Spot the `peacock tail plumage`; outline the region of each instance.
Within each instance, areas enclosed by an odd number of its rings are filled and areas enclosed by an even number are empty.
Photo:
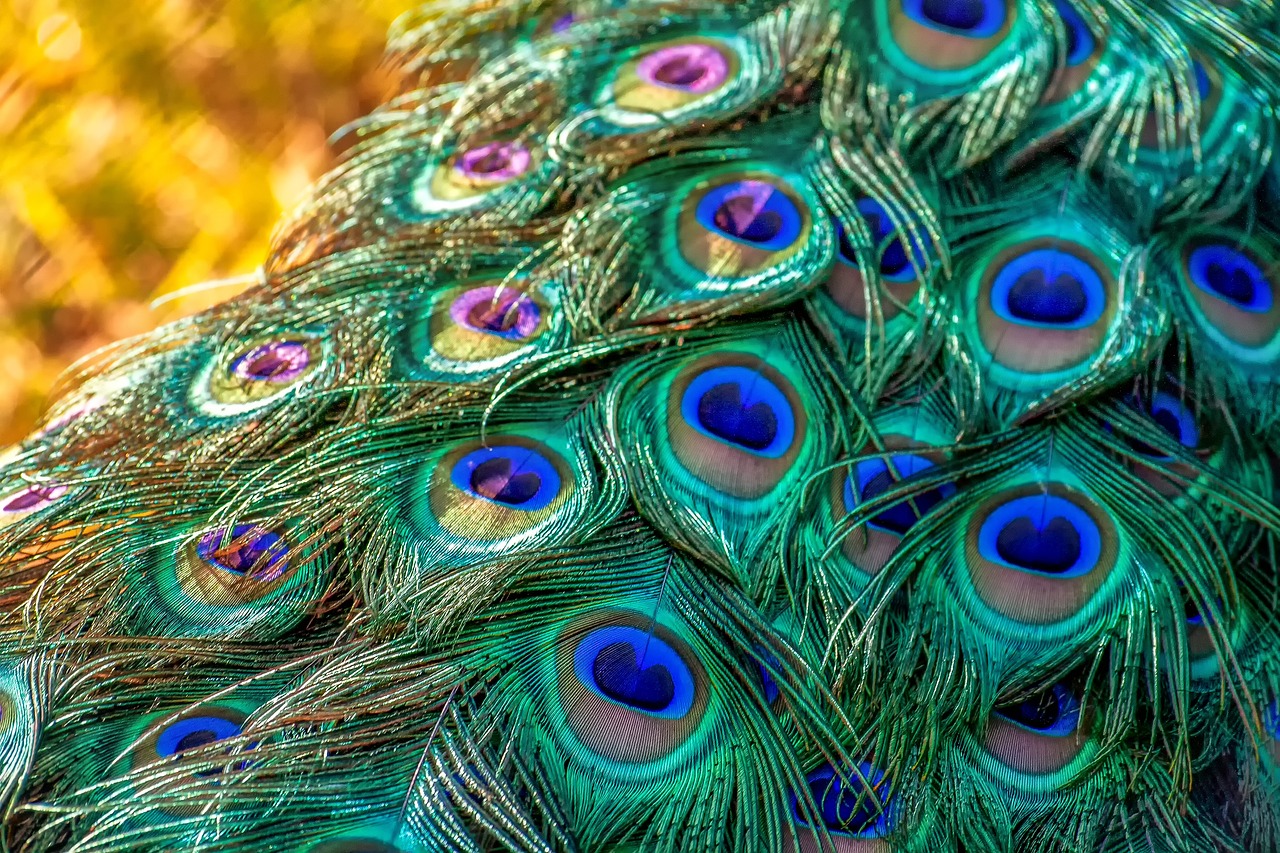
[[[0,849],[33,853],[155,851],[663,853],[1272,853],[1280,848],[1280,482],[1280,157],[1274,156],[1280,91],[1280,16],[1271,0],[753,0],[437,1],[405,14],[389,37],[396,96],[348,129],[351,150],[282,223],[252,287],[228,303],[95,354],[67,375],[39,432],[4,456],[0,476]]]

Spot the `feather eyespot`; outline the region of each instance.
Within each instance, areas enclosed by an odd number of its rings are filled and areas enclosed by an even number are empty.
[[[915,297],[920,287],[919,271],[923,266],[925,252],[917,239],[905,237],[882,204],[871,198],[864,198],[857,201],[856,208],[870,231],[873,249],[872,257],[876,258],[880,290],[879,308],[884,321],[894,320]],[[862,321],[869,320],[868,289],[869,283],[861,268],[857,250],[843,226],[835,222],[840,245],[836,264],[826,282],[825,290],[845,314]],[[904,239],[911,243],[910,252]]]
[[[861,763],[857,768],[839,774],[830,764],[806,775],[808,792],[816,811],[812,818],[801,808],[797,797],[792,796],[792,815],[799,827],[809,828],[811,819],[820,820],[840,853],[857,853],[887,850],[887,845],[877,841],[893,833],[897,820],[897,802],[891,781],[885,772],[867,763]],[[801,836],[801,851],[808,850],[809,832]]]
[[[913,454],[895,454],[886,459],[865,460],[857,463],[852,474],[846,477],[843,498],[846,511],[853,511],[859,503],[869,501],[893,488],[900,482],[935,467],[935,463],[926,457]],[[949,483],[923,492],[914,493],[880,511],[866,523],[870,528],[901,536],[907,532],[922,516],[944,500],[956,493],[955,486]]]
[[[1097,40],[1076,9],[1068,0],[1054,0],[1053,4],[1064,26],[1066,37],[1066,53],[1062,61],[1067,68],[1078,67],[1093,55]]]
[[[1273,701],[1266,709],[1263,714],[1263,731],[1266,737],[1265,748],[1272,761],[1280,766],[1280,701]]]
[[[1075,368],[1095,358],[1106,341],[1117,310],[1117,285],[1113,275],[1093,252],[1081,244],[1057,238],[1041,238],[1022,241],[997,252],[979,277],[976,309],[979,340],[990,361],[1001,369],[1002,384],[1018,387],[1028,382],[1037,383],[1036,375],[1051,374]]]
[[[558,640],[557,669],[561,704],[569,727],[582,744],[605,759],[626,763],[649,763],[667,756],[688,740],[697,728],[708,703],[707,677],[691,648],[672,631],[639,613],[621,610],[596,612],[565,627]]]
[[[876,576],[896,551],[904,535],[925,514],[957,492],[953,483],[943,483],[922,491],[910,488],[911,478],[925,476],[944,460],[942,454],[930,443],[896,432],[885,432],[881,437],[882,446],[893,452],[886,458],[870,458],[834,470],[829,479],[828,496],[832,523],[838,525],[860,505],[891,489],[908,488],[900,500],[884,508],[844,536],[840,551],[852,565],[867,575]],[[869,444],[860,450],[862,454],[878,453],[877,448]]]
[[[1006,11],[1004,4],[998,0],[903,0],[902,7],[907,17],[920,24],[944,32],[975,38],[984,38],[993,35],[1001,30],[1005,23]]]
[[[1197,669],[1203,669],[1207,674],[1211,669],[1214,674],[1218,671],[1217,650],[1210,632],[1210,626],[1213,622],[1212,617],[1203,613],[1198,603],[1183,590],[1187,648],[1192,662],[1192,677],[1197,678]],[[1224,611],[1220,599],[1217,604],[1219,614]]]
[[[528,175],[534,166],[534,157],[531,150],[518,141],[493,141],[460,150],[433,168],[425,187],[420,180],[415,190],[415,199],[423,210],[432,212],[461,210],[481,204],[487,195]]]
[[[608,120],[622,128],[638,127],[669,122],[688,112],[714,110],[720,94],[736,80],[740,72],[740,59],[737,51],[730,42],[712,38],[688,37],[643,46],[619,68],[613,81],[602,94]]]
[[[323,360],[323,353],[319,340],[307,337],[282,337],[259,338],[242,346],[227,360],[215,359],[210,362],[208,370],[197,383],[196,398],[205,413],[222,416],[235,415],[265,406],[289,393],[314,376]]]
[[[1193,450],[1200,446],[1201,436],[1194,413],[1186,402],[1165,391],[1158,391],[1150,396],[1150,400],[1144,405],[1135,399],[1130,403],[1143,411],[1171,438],[1183,447]],[[1136,451],[1155,460],[1164,462],[1171,461],[1173,457],[1155,448],[1135,440],[1130,442]]]
[[[928,72],[963,73],[982,63],[1009,34],[1018,16],[1018,6],[1008,0],[887,0],[887,23],[895,51],[888,52],[892,60],[895,53],[908,62]]]
[[[1260,247],[1226,235],[1209,232],[1196,235],[1186,240],[1182,248],[1181,275],[1186,302],[1194,320],[1204,334],[1229,351],[1232,356],[1246,362],[1269,362],[1275,359],[1280,348],[1280,300],[1276,299],[1273,264],[1262,259],[1269,257]]]
[[[553,347],[557,342],[554,335],[548,334],[557,296],[551,288],[534,286],[523,280],[477,279],[432,294],[426,309],[411,320],[406,329],[409,371],[415,378],[430,379],[485,378],[509,367],[518,360]]]
[[[805,247],[813,227],[810,209],[802,197],[780,177],[761,170],[726,170],[697,180],[686,190],[682,203],[677,206],[677,243],[682,258],[698,273],[718,279],[744,279],[782,265]]]
[[[528,533],[553,518],[575,492],[576,480],[569,464],[562,455],[540,441],[516,435],[495,436],[486,442],[465,442],[444,455],[428,476],[427,497],[431,513],[444,531],[472,543],[491,542]]]
[[[1106,48],[1106,41],[1092,30],[1070,0],[1053,0],[1053,4],[1066,35],[1066,50],[1042,98],[1042,104],[1058,104],[1079,93],[1093,74]]]
[[[1081,752],[1087,740],[1082,727],[1080,702],[1066,686],[1058,683],[1051,688],[1022,701],[997,707],[988,719],[984,744],[986,751],[1003,765],[1021,773],[1034,774],[1055,773],[1067,767]]]
[[[761,692],[767,704],[772,706],[780,699],[781,691],[771,671],[777,671],[780,665],[777,659],[771,654],[756,646],[755,651],[759,657],[753,662],[759,676]]]
[[[544,508],[559,497],[561,489],[560,473],[550,459],[531,447],[512,445],[497,445],[478,448],[467,453],[455,463],[450,476],[455,487],[474,498],[526,512],[533,512]]]
[[[177,563],[176,580],[186,597],[194,601],[221,607],[234,607],[258,600],[272,593],[291,574],[288,542],[282,534],[254,525],[239,524],[226,528],[218,528],[204,533],[184,547]]]
[[[978,553],[986,560],[1020,571],[1066,578],[1076,577],[1091,572],[1096,566],[1102,549],[1101,532],[1089,513],[1070,500],[1056,495],[1044,494],[1022,496],[994,507],[979,529],[977,540]]]
[[[967,527],[965,560],[970,581],[978,594],[993,610],[1022,623],[1039,624],[1061,621],[1080,611],[1103,584],[1116,564],[1118,545],[1116,526],[1101,508],[1082,493],[1059,483],[1025,485],[1001,493],[985,501]]]
[[[671,386],[667,425],[674,454],[686,471],[720,491],[738,498],[758,498],[774,488],[794,463],[804,439],[808,421],[795,388],[781,373],[754,356],[743,354],[705,356],[678,373]]]
[[[1121,437],[1126,445],[1145,459],[1130,459],[1127,464],[1137,477],[1164,497],[1176,498],[1187,494],[1187,482],[1195,480],[1198,475],[1196,468],[1174,455],[1176,445],[1203,459],[1214,455],[1215,440],[1204,432],[1190,404],[1179,392],[1161,390],[1146,394],[1126,397],[1125,405],[1143,414],[1153,426],[1160,430],[1159,438],[1126,434]],[[1111,425],[1106,423],[1106,429],[1111,430]]]
[[[153,593],[146,597],[146,606],[136,609],[134,630],[158,636],[232,636],[251,632],[260,637],[274,636],[294,626],[324,588],[329,555],[318,547],[299,540],[299,527],[291,522],[279,525],[237,523],[189,532],[177,547],[167,551],[159,543],[141,554],[129,570]]]
[[[242,709],[222,704],[205,704],[185,711],[175,718],[162,714],[152,718],[161,725],[148,726],[146,738],[134,745],[130,753],[130,767],[134,770],[163,761],[171,762],[190,770],[188,774],[166,774],[161,786],[166,794],[175,798],[171,805],[167,798],[159,809],[174,816],[193,816],[201,813],[205,804],[191,801],[193,792],[199,791],[200,785],[218,785],[217,777],[230,770],[243,769],[248,763],[242,758],[219,758],[231,754],[232,749],[218,750],[213,745],[240,735],[248,715]],[[247,744],[242,750],[252,750],[256,744]]]

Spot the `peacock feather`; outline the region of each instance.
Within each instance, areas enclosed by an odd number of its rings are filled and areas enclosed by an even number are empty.
[[[664,853],[1270,853],[1280,846],[1280,206],[1276,142],[1280,33],[1270,0],[855,0],[437,1],[405,13],[388,42],[400,86],[387,103],[347,129],[350,151],[281,224],[248,290],[231,301],[93,355],[66,377],[39,432],[0,457],[0,848],[31,853],[156,851]]]

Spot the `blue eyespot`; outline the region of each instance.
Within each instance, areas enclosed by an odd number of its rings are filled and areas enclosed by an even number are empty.
[[[1106,307],[1106,291],[1102,279],[1090,264],[1064,249],[1052,248],[1037,248],[1011,259],[997,273],[992,284],[991,303],[996,314],[1005,320],[1023,325],[1066,330],[1085,328],[1098,321]]]
[[[1096,47],[1096,39],[1076,9],[1066,0],[1053,0],[1055,8],[1066,30],[1067,42],[1067,53],[1064,64],[1068,67],[1076,67],[1088,59],[1093,53]]]
[[[1280,741],[1280,701],[1276,701],[1271,703],[1264,715],[1264,724],[1266,730],[1274,740]]]
[[[999,707],[993,711],[996,715],[1026,730],[1045,736],[1064,737],[1075,733],[1079,725],[1080,703],[1065,686],[1058,684],[1051,689],[1023,702]]]
[[[820,809],[820,816],[828,831],[841,835],[864,839],[885,837],[893,831],[895,820],[895,802],[886,774],[869,764],[863,763],[858,766],[861,777],[856,773],[847,773],[847,785],[829,764],[806,776],[811,796]],[[800,811],[797,799],[792,796],[793,817],[800,824],[809,825]]]
[[[1102,550],[1101,532],[1089,514],[1067,499],[1054,495],[1045,494],[1017,497],[993,510],[983,522],[978,534],[977,548],[984,559],[1018,570],[1064,578],[1077,577],[1089,573],[1098,563]]]
[[[1223,244],[1210,244],[1197,247],[1190,254],[1188,261],[1189,276],[1193,284],[1203,291],[1217,298],[1228,302],[1238,309],[1252,313],[1265,313],[1271,310],[1273,303],[1272,287],[1266,276],[1254,261],[1244,252]]]
[[[207,564],[237,575],[250,576],[255,580],[268,581],[275,580],[287,569],[288,545],[284,538],[276,533],[253,525],[237,524],[229,529],[219,528],[207,532],[197,541],[196,550],[198,557]]]
[[[455,464],[450,475],[453,485],[472,496],[523,511],[536,511],[544,508],[557,498],[561,489],[561,476],[552,462],[531,448],[515,445],[501,445],[492,447],[479,448],[468,453]]]
[[[948,33],[973,38],[987,38],[999,32],[1005,24],[1006,16],[1005,5],[999,0],[902,0],[903,11],[909,18],[922,25]]]
[[[178,755],[187,750],[193,750],[205,745],[240,734],[241,726],[234,721],[212,716],[198,716],[179,720],[161,732],[156,741],[156,753],[162,757]]]
[[[778,251],[791,246],[800,235],[803,225],[801,212],[786,194],[770,183],[756,180],[739,180],[710,189],[698,202],[695,214],[697,221],[708,230],[722,234],[737,242],[765,251]]]
[[[704,435],[767,458],[778,458],[786,453],[794,440],[796,425],[790,402],[780,388],[756,370],[739,366],[722,366],[709,369],[694,378],[683,393],[681,411],[684,421]]]
[[[926,458],[911,454],[895,454],[889,457],[889,464],[883,459],[869,459],[857,463],[852,474],[846,478],[844,486],[844,510],[851,512],[859,502],[868,501],[895,487],[902,481],[936,466]],[[905,534],[926,512],[957,492],[954,485],[947,483],[890,505],[868,521],[869,526],[900,535]]]
[[[580,641],[574,651],[574,670],[581,683],[612,702],[658,717],[676,719],[688,714],[694,703],[696,685],[691,669],[675,650],[654,633],[623,625],[614,625],[593,630]]]
[[[855,205],[872,233],[873,247],[880,251],[879,270],[881,277],[887,281],[899,283],[911,281],[917,277],[917,268],[923,266],[924,251],[918,240],[912,240],[914,260],[910,258],[901,236],[894,236],[897,229],[887,210],[876,200],[863,197]],[[855,250],[844,228],[838,221],[833,219],[839,242],[839,261],[856,268],[858,264]]]

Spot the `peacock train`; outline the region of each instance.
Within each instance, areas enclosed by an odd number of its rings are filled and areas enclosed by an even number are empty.
[[[38,432],[4,456],[0,477],[0,849],[22,853],[437,853],[1273,853],[1280,848],[1280,586],[1277,569],[1280,421],[1280,11],[1273,0],[438,0],[404,14],[388,37],[395,96],[345,131],[355,144],[278,228],[252,287],[217,307],[101,351],[66,375]]]

